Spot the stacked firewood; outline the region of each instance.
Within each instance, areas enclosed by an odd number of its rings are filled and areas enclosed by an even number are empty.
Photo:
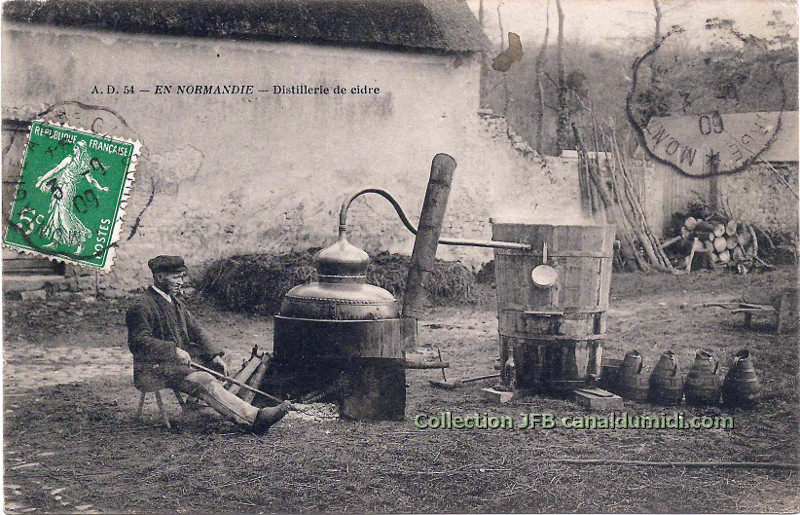
[[[257,389],[261,388],[261,382],[264,377],[272,355],[265,352],[259,353],[258,345],[253,346],[249,359],[243,359],[241,369],[232,378],[251,387]],[[255,396],[255,392],[243,388],[229,381],[224,387],[247,402],[252,404]]]
[[[686,269],[690,271],[697,258],[704,260],[707,267],[714,268],[732,268],[740,273],[745,273],[755,266],[764,263],[758,257],[758,243],[754,229],[751,225],[733,220],[726,221],[711,219],[707,220],[699,219],[689,216],[680,228],[680,234],[662,244],[664,248],[673,246],[679,255],[685,256],[686,262]]]

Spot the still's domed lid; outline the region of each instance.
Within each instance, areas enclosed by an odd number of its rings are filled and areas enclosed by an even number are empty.
[[[396,300],[391,293],[377,286],[366,283],[366,275],[370,260],[366,252],[349,243],[342,233],[336,243],[318,252],[314,259],[319,281],[295,286],[285,296],[278,316],[316,320],[379,320],[399,317],[399,308]]]
[[[319,251],[314,258],[315,267],[318,273],[321,282],[334,278],[349,279],[361,282],[366,281],[366,274],[370,261],[368,254],[363,250],[349,243],[344,233],[339,235],[339,239],[332,245]]]

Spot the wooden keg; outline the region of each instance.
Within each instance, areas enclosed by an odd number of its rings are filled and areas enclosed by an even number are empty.
[[[492,220],[493,240],[525,243],[531,245],[531,250],[494,249],[498,305],[498,326],[501,344],[501,361],[505,362],[513,351],[518,388],[562,391],[585,386],[592,376],[599,379],[602,371],[602,339],[605,333],[613,255],[614,227],[610,225],[553,225],[510,223]],[[549,289],[534,285],[531,273],[539,265],[548,265],[558,272],[557,280]]]
[[[619,380],[616,393],[626,399],[638,401],[646,401],[649,391],[649,377],[644,368],[643,358],[638,351],[633,350],[626,353],[620,372],[620,380]]]
[[[671,350],[662,354],[650,377],[649,384],[649,400],[654,403],[662,405],[680,405],[683,399],[684,385],[684,379],[679,367],[676,356]]]
[[[758,403],[761,395],[761,388],[749,350],[743,349],[735,354],[733,362],[725,377],[721,389],[723,404],[728,407],[742,407],[746,408],[753,407]]]
[[[720,399],[721,385],[721,381],[717,373],[719,363],[710,351],[701,349],[696,352],[696,358],[686,378],[684,391],[686,404],[696,406],[713,406],[718,404]]]

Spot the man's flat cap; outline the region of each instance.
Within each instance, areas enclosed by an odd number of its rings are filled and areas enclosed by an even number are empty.
[[[172,273],[185,272],[187,268],[182,257],[176,256],[161,255],[148,260],[148,265],[153,273],[162,272]]]

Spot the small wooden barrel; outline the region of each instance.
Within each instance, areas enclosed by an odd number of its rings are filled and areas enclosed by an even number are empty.
[[[761,394],[761,386],[757,377],[751,356],[747,348],[736,353],[731,367],[726,375],[722,385],[722,401],[724,405],[731,407],[751,407],[755,405],[759,399]]]
[[[637,351],[633,350],[626,353],[620,372],[620,378],[618,384],[616,393],[626,399],[638,401],[645,401],[648,396],[649,386],[648,375],[644,372],[643,365],[643,360],[641,356]]]
[[[717,374],[718,362],[710,352],[702,349],[697,351],[695,360],[686,378],[685,387],[685,398],[687,404],[695,406],[712,406],[718,404],[720,399],[721,381]]]
[[[680,405],[683,397],[684,384],[684,380],[678,366],[677,359],[672,351],[666,351],[661,357],[653,372],[650,377],[649,400],[657,404],[666,405]]]
[[[548,389],[560,391],[586,386],[591,376],[599,378],[602,372],[602,339],[605,333],[613,253],[614,225],[545,225],[501,222],[492,220],[493,240],[531,244],[531,250],[494,249],[498,305],[498,327],[501,344],[501,362],[505,363],[510,352],[515,353],[517,387],[538,390]],[[555,284],[549,288],[537,288],[531,277],[532,270],[542,264],[550,265],[559,273]],[[548,250],[545,264],[543,249],[546,242]]]
[[[617,392],[619,384],[621,368],[623,363],[622,359],[604,356],[602,360],[602,380],[597,384],[601,388],[613,392]]]

